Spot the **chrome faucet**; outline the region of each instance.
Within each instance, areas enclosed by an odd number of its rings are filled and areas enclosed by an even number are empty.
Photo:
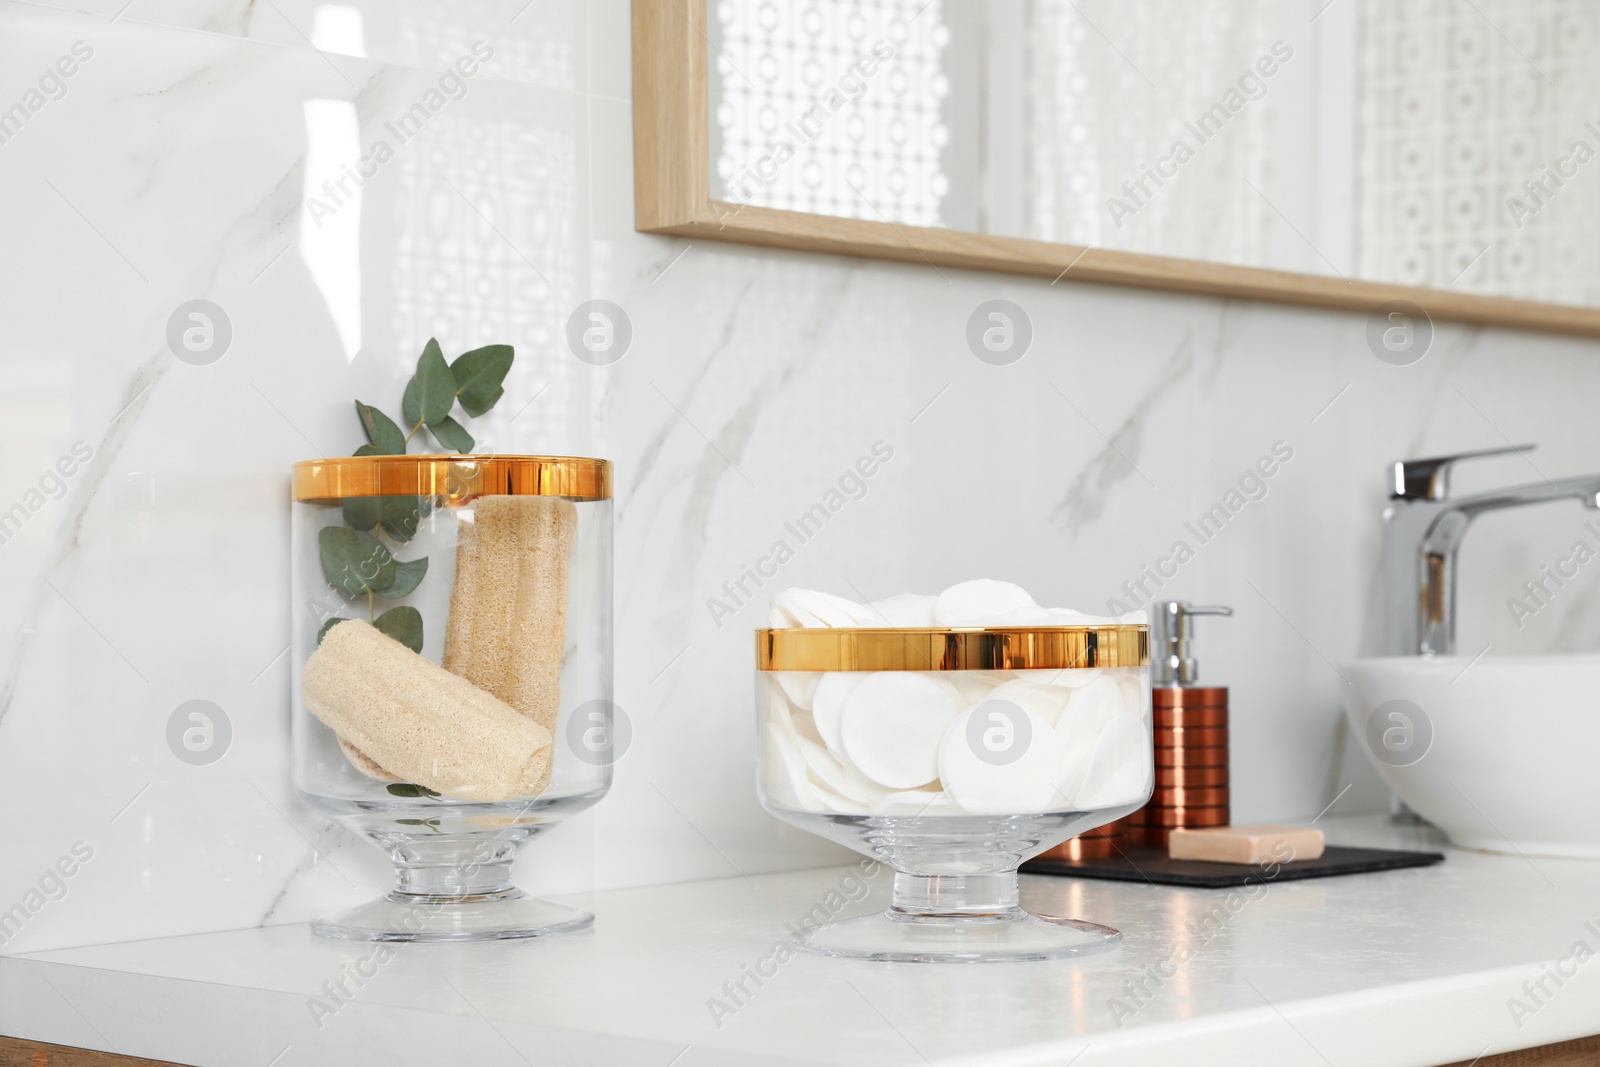
[[[1536,446],[1529,444],[1402,461],[1393,464],[1390,503],[1383,513],[1383,558],[1385,601],[1385,655],[1447,655],[1455,653],[1457,551],[1472,519],[1485,512],[1574,497],[1588,509],[1600,509],[1600,474],[1550,480],[1453,499],[1449,497],[1449,474],[1455,461],[1529,451]]]

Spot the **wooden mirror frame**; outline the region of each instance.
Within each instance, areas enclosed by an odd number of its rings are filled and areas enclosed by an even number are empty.
[[[1233,265],[862,219],[849,219],[714,200],[710,194],[708,79],[708,0],[632,0],[632,34],[635,224],[639,232],[1005,273],[1372,313],[1390,301],[1409,301],[1424,309],[1432,319],[1600,337],[1600,309]]]

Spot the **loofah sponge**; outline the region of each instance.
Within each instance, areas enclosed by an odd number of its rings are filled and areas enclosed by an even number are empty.
[[[339,742],[341,750],[354,767],[366,776],[385,782],[399,782],[401,779],[389,773],[379,766],[370,758],[346,741],[341,738]]]
[[[551,732],[463,678],[440,667],[362,621],[352,620],[333,627],[307,662],[302,673],[302,695],[308,710],[337,733],[347,752],[352,748],[389,774],[457,799],[488,802],[541,793],[549,782],[552,755]]]
[[[546,496],[484,496],[473,502],[473,521],[461,524],[443,660],[444,668],[459,675],[549,731],[553,731],[560,703],[560,674],[564,652],[569,560],[578,514],[570,500]]]

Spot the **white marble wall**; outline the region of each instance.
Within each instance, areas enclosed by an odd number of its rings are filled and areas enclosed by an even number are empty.
[[[503,450],[601,454],[617,461],[617,694],[637,733],[606,802],[531,849],[520,872],[531,890],[573,891],[815,865],[838,854],[766,816],[754,800],[751,641],[760,603],[716,625],[706,604],[878,440],[895,456],[773,580],[869,598],[987,575],[1023,582],[1046,602],[1099,608],[1280,439],[1295,455],[1253,502],[1167,586],[1166,594],[1235,605],[1233,621],[1205,623],[1205,677],[1234,687],[1234,810],[1241,819],[1311,817],[1347,786],[1339,811],[1381,807],[1385,797],[1342,729],[1335,661],[1375,647],[1377,522],[1387,461],[1408,454],[1538,439],[1539,453],[1462,472],[1464,487],[1600,469],[1600,431],[1592,417],[1600,350],[1590,341],[1443,326],[1426,360],[1397,369],[1367,351],[1366,317],[666,240],[633,233],[627,0],[316,5],[300,0],[81,0],[81,5],[0,3],[0,109],[20,99],[79,40],[94,52],[1,148],[0,511],[23,502],[29,519],[0,549],[0,780],[14,804],[0,827],[0,911],[21,899],[77,840],[94,850],[4,952],[300,920],[380,891],[387,860],[299,806],[287,784],[287,472],[291,462],[359,444],[351,397],[393,405],[423,340],[436,334],[450,351],[492,339],[519,346],[508,397],[479,433]],[[1487,519],[1466,549],[1462,648],[1593,650],[1600,636],[1593,575],[1518,633],[1503,598],[1578,535],[1575,507]],[[495,56],[320,229],[306,221],[305,182],[373,141],[478,40]],[[1036,330],[1032,352],[1009,368],[979,363],[963,341],[968,314],[996,296],[1024,306]],[[581,364],[564,346],[567,315],[590,297],[617,301],[633,322],[632,350],[607,369]],[[178,762],[164,740],[168,716],[191,698],[224,707],[235,733],[225,758],[204,768]],[[172,310],[196,297],[216,302],[232,321],[232,347],[206,367],[174,360],[164,338]],[[94,453],[60,488],[46,474],[80,442]]]

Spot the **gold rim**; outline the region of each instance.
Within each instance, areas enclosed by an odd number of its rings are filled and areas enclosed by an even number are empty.
[[[581,501],[610,499],[612,492],[612,463],[607,460],[581,457],[434,455],[406,455],[343,457],[294,463],[292,484],[293,500],[317,503],[333,503],[352,497],[391,496],[417,496],[442,497],[454,503],[485,495],[558,496]]]
[[[1056,669],[1140,666],[1149,664],[1149,626],[1139,624],[1073,627],[889,629],[765,629],[756,631],[758,669],[765,671],[931,671]]]

